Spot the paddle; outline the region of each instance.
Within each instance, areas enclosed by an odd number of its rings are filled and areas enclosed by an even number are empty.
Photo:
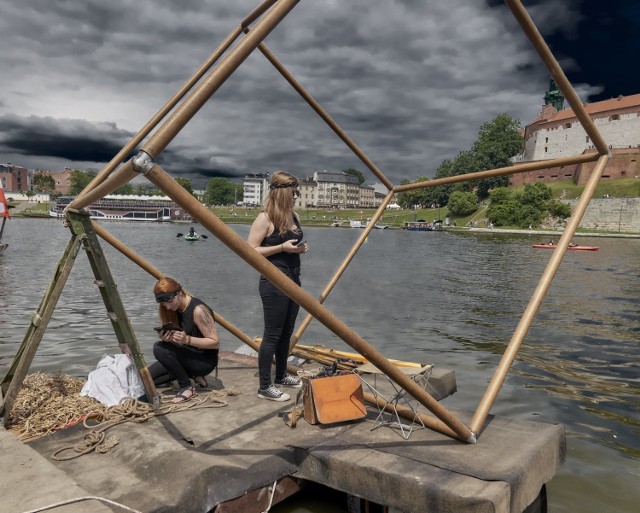
[[[208,239],[208,236],[203,234],[199,236],[203,239]],[[183,236],[183,234],[181,233],[177,233],[176,237],[178,237],[178,238]]]

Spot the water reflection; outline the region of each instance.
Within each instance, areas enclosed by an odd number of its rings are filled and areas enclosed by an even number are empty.
[[[640,283],[638,269],[639,240],[587,239],[583,243],[602,246],[599,252],[568,252],[526,338],[493,410],[496,414],[565,424],[569,438],[569,458],[556,481],[583,490],[581,497],[558,488],[550,495],[551,511],[626,511],[640,502],[640,492],[625,487],[639,455],[638,362],[640,335]],[[552,253],[534,250],[529,236],[375,230],[324,304],[385,355],[455,369],[459,392],[445,402],[456,407],[475,409]],[[165,273],[173,275],[195,295],[206,299],[220,314],[251,336],[262,334],[262,313],[257,290],[257,274],[215,238],[188,246],[176,236],[176,225],[135,225],[112,223],[105,227]],[[10,248],[0,256],[0,372],[8,367],[70,236],[60,222],[13,219],[5,232]],[[80,254],[34,361],[33,368],[86,376],[104,353],[114,353],[116,341],[86,260]],[[144,353],[150,356],[157,316],[151,292],[154,280],[110,247],[104,249]],[[361,232],[357,230],[304,228],[311,250],[304,258],[302,279],[305,289],[317,297]],[[350,350],[322,325],[312,322],[301,343],[318,343]],[[222,332],[223,349],[234,349],[240,343]],[[595,484],[605,474],[622,474],[603,488]],[[236,225],[232,228],[246,238],[248,226]]]

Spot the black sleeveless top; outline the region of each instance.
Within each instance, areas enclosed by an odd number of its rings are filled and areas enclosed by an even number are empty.
[[[215,317],[213,311],[203,302],[195,297],[191,297],[191,300],[184,312],[176,311],[179,323],[187,335],[199,338],[205,338],[203,333],[200,330],[194,320],[194,311],[197,306],[203,305],[211,314],[215,321]],[[205,349],[186,345],[182,347],[198,353],[204,353],[208,355],[218,354],[218,349]]]
[[[298,218],[294,214],[294,222],[296,226],[296,230],[287,230],[282,236],[276,228],[271,234],[264,238],[261,244],[262,247],[269,247],[278,246],[289,240],[301,241],[303,237],[303,232]],[[300,254],[296,253],[286,253],[281,251],[273,255],[265,257],[279,268],[300,269]]]

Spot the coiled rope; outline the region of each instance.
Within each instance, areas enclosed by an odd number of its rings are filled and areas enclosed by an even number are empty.
[[[227,406],[227,402],[219,397],[236,395],[236,393],[226,390],[221,391],[212,391],[203,396],[199,396],[182,403],[171,403],[161,406],[155,410],[147,403],[141,402],[134,398],[128,398],[118,405],[108,408],[103,412],[92,412],[83,420],[83,425],[91,431],[84,436],[82,441],[76,444],[60,448],[52,453],[51,458],[57,461],[67,461],[95,451],[99,453],[105,453],[120,442],[116,436],[106,438],[106,431],[114,426],[127,422],[143,423],[151,418],[187,410],[193,410],[209,408],[218,408]],[[98,424],[88,425],[95,420]],[[72,454],[62,454],[73,450]]]
[[[176,412],[206,408],[218,408],[228,405],[221,397],[238,395],[231,390],[212,391],[199,395],[183,403],[167,403],[154,410],[151,405],[129,397],[117,405],[108,408],[92,398],[79,396],[85,380],[76,377],[60,374],[50,375],[37,372],[27,376],[24,380],[8,419],[7,426],[22,441],[38,439],[46,435],[82,422],[85,428],[92,430],[77,444],[57,450],[52,457],[59,461],[69,460],[93,451],[105,453],[120,442],[116,436],[106,438],[106,431],[112,427],[125,422],[144,422],[150,418]],[[71,455],[59,455],[71,450],[75,452]]]

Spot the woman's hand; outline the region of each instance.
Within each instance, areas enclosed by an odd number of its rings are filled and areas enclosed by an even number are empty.
[[[172,331],[161,332],[160,335],[161,340],[179,345],[185,345],[189,339],[187,335],[184,331],[170,330]]]
[[[282,244],[282,251],[286,253],[298,253],[296,254],[306,253],[308,250],[308,246],[307,241],[299,245],[295,245],[297,241],[295,240],[288,240]]]

